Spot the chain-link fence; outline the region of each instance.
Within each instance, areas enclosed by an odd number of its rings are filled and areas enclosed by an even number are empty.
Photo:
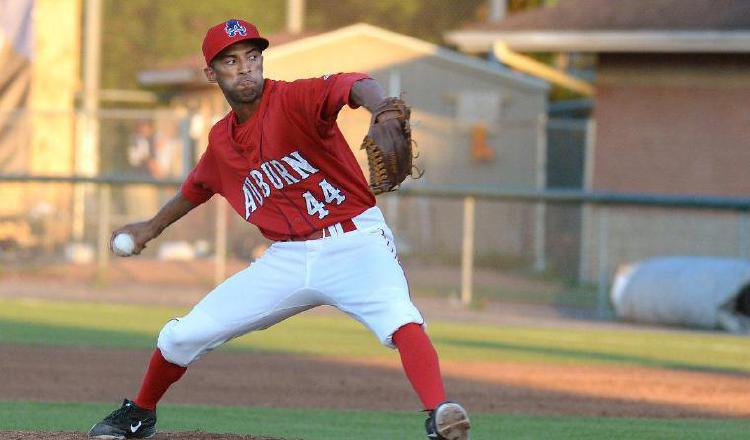
[[[415,294],[445,296],[479,304],[492,300],[597,308],[601,314],[606,312],[608,287],[619,265],[658,255],[709,255],[747,258],[750,245],[750,201],[735,199],[596,195],[573,192],[515,192],[451,186],[423,186],[380,197],[379,204],[397,235],[400,253]],[[268,242],[251,226],[229,211],[226,203],[217,197],[168,229],[137,259],[110,259],[107,247],[112,227],[145,218],[139,214],[123,214],[113,196],[119,190],[137,189],[171,195],[176,191],[176,182],[124,183],[123,179],[90,179],[91,183],[70,183],[72,179],[40,180],[13,178],[22,190],[43,189],[74,193],[73,186],[90,185],[93,194],[86,206],[86,232],[80,240],[73,240],[71,216],[52,211],[29,210],[2,220],[0,256],[3,277],[43,275],[48,272],[64,279],[71,276],[82,282],[141,282],[153,285],[195,283],[207,288],[261,255]],[[581,217],[579,230],[567,245],[571,254],[556,249],[561,241],[552,226],[573,215]],[[577,262],[578,275],[572,278],[558,268],[570,264],[569,259]],[[3,190],[11,184],[3,180]]]
[[[579,120],[531,119],[520,121],[500,120],[493,130],[444,118],[445,140],[437,136],[428,142],[432,156],[448,155],[450,160],[429,162],[429,178],[406,185],[401,192],[379,196],[378,203],[396,234],[400,253],[414,293],[450,297],[479,305],[491,299],[606,309],[608,286],[619,265],[658,255],[710,255],[748,258],[750,232],[746,200],[706,198],[699,199],[622,195],[601,196],[583,193],[587,122]],[[150,217],[177,192],[180,182],[205,146],[205,133],[197,129],[194,115],[157,110],[102,110],[98,115],[98,150],[87,147],[84,114],[11,114],[16,126],[51,125],[67,136],[58,136],[53,143],[40,139],[15,140],[19,155],[0,175],[0,276],[43,277],[80,282],[194,285],[205,290],[262,254],[268,242],[218,197],[170,227],[136,259],[111,258],[107,250],[112,229]],[[504,179],[526,179],[525,190],[511,190],[512,185],[459,186],[456,182],[486,181],[498,173]],[[436,125],[425,116],[414,132],[433,132]],[[47,149],[46,154],[22,155],[28,145]],[[100,171],[94,176],[86,170],[93,162]],[[497,155],[498,161],[483,155],[487,150]],[[33,157],[47,157],[35,163]]]

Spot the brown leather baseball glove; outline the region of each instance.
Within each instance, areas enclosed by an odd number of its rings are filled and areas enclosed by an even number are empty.
[[[361,149],[366,150],[370,175],[370,187],[374,194],[397,190],[406,177],[412,175],[414,157],[410,123],[410,109],[402,99],[390,97],[383,100],[373,113],[370,128],[362,143]]]

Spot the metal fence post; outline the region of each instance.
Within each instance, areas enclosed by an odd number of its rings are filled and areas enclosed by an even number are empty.
[[[740,258],[746,259],[750,257],[750,251],[748,248],[750,245],[750,211],[743,210],[738,213],[739,214],[738,235],[739,254]]]
[[[546,232],[545,228],[546,218],[546,206],[544,202],[535,203],[534,249],[534,270],[537,272],[543,272],[546,268],[546,238],[545,236]]]
[[[227,209],[226,204],[222,201],[217,201],[216,206],[216,213],[215,250],[214,262],[215,266],[214,279],[214,284],[217,285],[223,281],[226,275],[227,257]]]
[[[464,204],[463,232],[462,245],[462,266],[461,289],[461,300],[462,304],[467,305],[471,304],[473,298],[472,297],[474,245],[475,211],[475,197],[464,197]]]
[[[593,215],[594,209],[590,203],[583,203],[581,210],[581,234],[579,244],[579,249],[580,255],[578,271],[578,283],[584,283],[588,280],[591,269],[592,255],[592,250],[590,246],[593,240]]]
[[[581,226],[581,237],[579,245],[580,252],[579,271],[579,282],[585,282],[588,278],[592,254],[592,249],[589,247],[593,237],[589,231],[593,229],[593,213],[594,209],[592,204],[587,202],[583,202],[581,214],[582,215]],[[596,123],[594,119],[590,118],[586,121],[584,163],[584,173],[583,190],[590,194],[593,188],[593,179],[596,133]]]
[[[107,282],[108,274],[109,250],[109,245],[111,233],[110,228],[111,194],[111,185],[103,183],[98,186],[99,191],[99,210],[97,232],[97,261],[96,284],[101,285]]]
[[[399,197],[397,193],[392,193],[387,196],[385,200],[386,213],[389,225],[395,237],[399,238]]]
[[[547,184],[547,157],[548,153],[547,136],[547,129],[548,119],[546,114],[539,114],[537,122],[536,171],[536,187],[538,191],[543,192]],[[546,206],[545,202],[541,201],[535,204],[534,237],[534,271],[541,272],[546,269]]]
[[[608,265],[608,238],[609,230],[607,208],[601,205],[598,210],[599,228],[598,233],[598,284],[597,315],[602,319],[608,317],[609,312],[608,299],[609,274]]]

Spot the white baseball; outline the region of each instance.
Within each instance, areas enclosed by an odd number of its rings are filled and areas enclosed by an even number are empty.
[[[120,256],[129,256],[133,253],[135,246],[134,240],[131,234],[125,233],[118,233],[115,237],[112,243],[112,246],[115,253]]]

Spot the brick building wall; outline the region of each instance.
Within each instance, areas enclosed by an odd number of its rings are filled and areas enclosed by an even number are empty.
[[[747,130],[750,125],[750,55],[605,54],[600,56],[597,84],[597,99],[594,117],[597,127],[592,186],[596,190],[737,196],[750,195],[750,181],[747,177],[747,165],[750,161],[750,141]]]

